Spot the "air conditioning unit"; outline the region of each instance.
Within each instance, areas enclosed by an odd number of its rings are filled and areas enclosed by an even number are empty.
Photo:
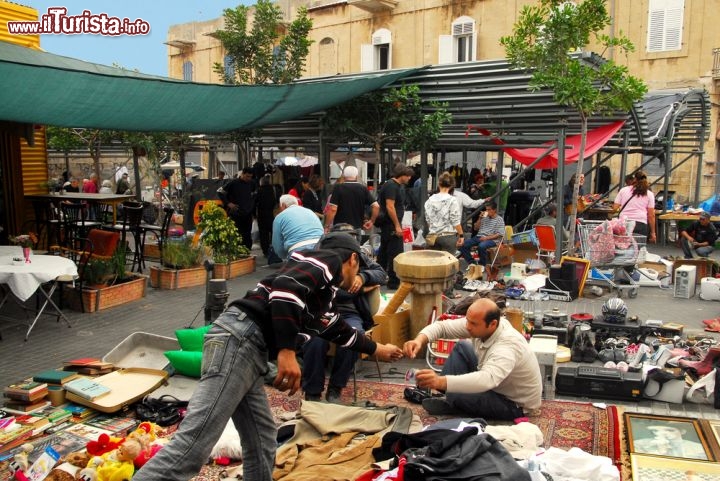
[[[674,297],[685,298],[691,298],[695,296],[696,280],[696,274],[697,268],[693,265],[682,265],[675,269],[674,274]]]

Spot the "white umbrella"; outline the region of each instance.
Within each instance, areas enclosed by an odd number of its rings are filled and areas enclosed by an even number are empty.
[[[289,156],[285,156],[287,157],[281,157],[277,159],[276,164],[276,165],[280,165],[293,166],[298,165],[299,160],[295,157]]]
[[[315,165],[318,164],[318,158],[313,156],[305,156],[299,160],[299,164],[297,164],[301,167],[310,167]]]

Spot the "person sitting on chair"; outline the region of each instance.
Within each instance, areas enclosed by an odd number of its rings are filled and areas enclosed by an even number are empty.
[[[417,387],[433,389],[446,393],[444,397],[433,397],[423,400],[422,405],[432,415],[462,413],[469,416],[500,420],[514,420],[540,408],[542,391],[542,377],[537,359],[523,335],[512,327],[508,320],[501,316],[501,311],[492,299],[482,298],[471,304],[464,318],[435,322],[421,330],[415,339],[405,342],[403,349],[406,356],[413,358],[430,342],[445,338],[452,339],[456,338],[465,339],[455,344],[439,375],[432,369],[416,371]]]
[[[718,237],[718,232],[714,225],[710,222],[711,217],[710,213],[704,211],[699,214],[699,219],[691,224],[687,229],[681,231],[680,240],[685,259],[690,259],[694,258],[696,254],[701,257],[708,257],[714,249],[714,244]]]
[[[466,239],[459,249],[462,256],[469,265],[475,263],[470,252],[473,246],[477,246],[478,254],[478,263],[485,267],[487,263],[487,250],[492,247],[495,247],[505,234],[505,225],[502,217],[497,214],[497,205],[494,201],[486,202],[486,216],[480,217],[475,225],[478,229],[477,235]]]
[[[555,227],[555,230],[559,228],[557,220],[557,204],[551,203],[546,206],[545,211],[545,215],[536,221],[536,225],[551,225]],[[562,228],[562,242],[565,243],[569,235],[568,229]]]
[[[348,290],[338,289],[335,299],[340,318],[362,335],[373,326],[373,313],[370,307],[369,296],[373,291],[379,293],[379,286],[387,284],[388,276],[379,264],[373,261],[366,254],[361,253],[361,267]],[[325,381],[325,366],[330,342],[319,337],[314,337],[305,344],[303,350],[303,361],[302,388],[305,393],[305,400],[320,401]],[[339,402],[342,389],[346,386],[358,358],[357,353],[344,347],[337,346],[326,393],[326,401],[333,403]],[[324,249],[333,247],[334,240],[330,235],[335,232],[346,232],[351,235],[356,231],[351,224],[334,224],[332,232],[320,241],[318,248]]]

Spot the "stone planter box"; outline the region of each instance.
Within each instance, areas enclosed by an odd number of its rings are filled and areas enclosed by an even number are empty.
[[[176,269],[151,266],[150,271],[150,283],[153,288],[166,289],[174,289],[204,285],[206,281],[206,269],[202,266],[183,269]]]
[[[83,287],[82,291],[74,289],[67,291],[67,301],[70,307],[75,310],[80,311],[84,308],[84,312],[90,313],[103,310],[137,300],[145,297],[148,276],[140,274],[133,274],[131,280],[110,286],[98,287]]]
[[[230,279],[254,272],[256,265],[255,256],[250,256],[250,257],[233,261],[228,264],[215,264],[213,274],[213,279]]]

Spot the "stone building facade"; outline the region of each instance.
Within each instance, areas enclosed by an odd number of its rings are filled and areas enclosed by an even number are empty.
[[[307,6],[314,25],[309,36],[313,41],[307,61],[306,76],[319,76],[477,60],[504,58],[504,50],[499,41],[502,36],[510,34],[523,6],[533,4],[532,0],[278,0],[286,20],[292,20],[300,6]],[[626,57],[611,51],[598,53],[628,67],[632,74],[644,80],[650,90],[672,90],[707,89],[712,103],[710,138],[705,144],[703,162],[688,162],[672,173],[669,189],[677,191],[680,200],[692,197],[698,167],[702,170],[700,198],[705,198],[715,193],[718,157],[716,133],[720,113],[718,91],[720,76],[720,41],[715,30],[720,14],[715,0],[606,0],[613,22],[608,35],[621,33],[630,38],[637,50]],[[221,19],[173,26],[168,33],[169,72],[172,77],[202,82],[221,82],[211,66],[215,62],[223,63],[224,52],[219,42],[211,34],[224,24]],[[642,159],[635,155],[628,164],[629,169],[639,165]],[[648,171],[660,173],[660,166],[650,164]],[[619,177],[619,168],[612,168],[614,177]]]

